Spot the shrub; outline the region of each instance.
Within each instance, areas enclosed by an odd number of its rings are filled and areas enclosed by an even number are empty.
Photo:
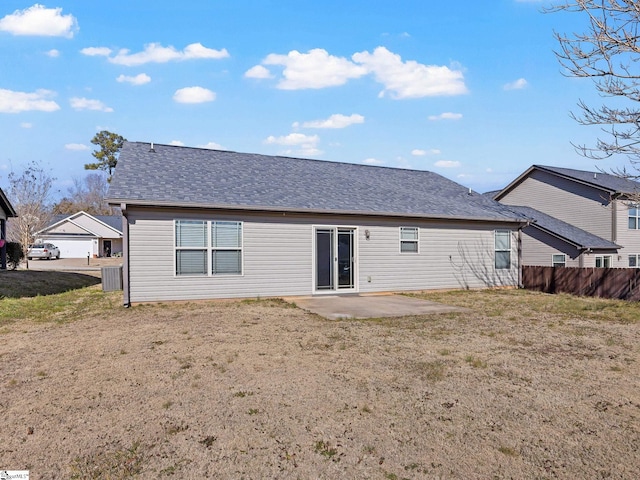
[[[17,242],[7,242],[6,246],[7,258],[7,262],[10,269],[15,270],[18,266],[22,259],[24,259],[24,254],[21,243]]]

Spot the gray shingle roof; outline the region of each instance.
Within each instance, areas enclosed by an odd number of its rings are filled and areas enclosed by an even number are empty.
[[[535,221],[532,226],[548,232],[557,236],[580,248],[585,249],[589,248],[594,249],[617,249],[621,247],[614,243],[586,231],[527,206],[508,206],[514,211]]]
[[[577,170],[573,169],[539,165],[534,165],[534,167],[571,178],[612,192],[623,193],[640,193],[640,183],[636,182],[632,180],[611,174],[600,172]]]
[[[91,215],[96,219],[121,232],[122,228],[122,215]],[[44,230],[74,215],[72,214],[57,214],[52,216],[51,222],[49,224]]]
[[[162,145],[155,144],[152,152],[149,143],[127,142],[121,150],[116,170],[109,189],[108,201],[113,204],[122,203],[165,206],[189,206],[211,208],[237,208],[242,209],[408,216],[506,221],[520,221],[519,217],[503,205],[468,189],[435,173],[429,172],[324,161]]]

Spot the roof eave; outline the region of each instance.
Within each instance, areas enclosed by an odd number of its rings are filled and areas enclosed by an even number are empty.
[[[448,215],[410,213],[345,210],[304,209],[299,208],[247,205],[203,204],[195,202],[191,203],[183,203],[109,198],[107,200],[108,204],[119,206],[123,204],[144,207],[175,208],[189,208],[246,211],[279,212],[307,214],[359,215],[362,216],[374,216],[408,218],[422,218],[429,219],[508,223],[518,225],[525,225],[528,221],[524,219],[512,218],[482,217],[467,217]]]
[[[16,211],[7,198],[2,189],[0,189],[0,205],[5,212],[8,218],[9,217],[16,217],[18,216]]]
[[[529,226],[536,228],[569,244],[575,247],[580,250],[599,250],[618,249],[623,247],[616,244],[612,244],[611,246],[603,246],[583,245],[564,236],[557,233],[534,222],[531,222]]]

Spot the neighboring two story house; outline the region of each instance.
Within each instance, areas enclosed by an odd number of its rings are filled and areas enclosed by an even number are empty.
[[[640,195],[640,183],[606,173],[538,165],[534,165],[503,189],[490,195],[495,199],[531,219],[530,225],[523,229],[522,246],[522,265],[589,267],[640,267],[640,210],[636,203]]]

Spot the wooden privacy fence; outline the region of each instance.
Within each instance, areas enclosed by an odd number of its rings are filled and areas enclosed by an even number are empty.
[[[630,268],[583,268],[561,267],[529,266],[523,266],[523,288],[550,293],[567,293],[576,295],[620,299],[635,301],[640,301],[640,269]]]

